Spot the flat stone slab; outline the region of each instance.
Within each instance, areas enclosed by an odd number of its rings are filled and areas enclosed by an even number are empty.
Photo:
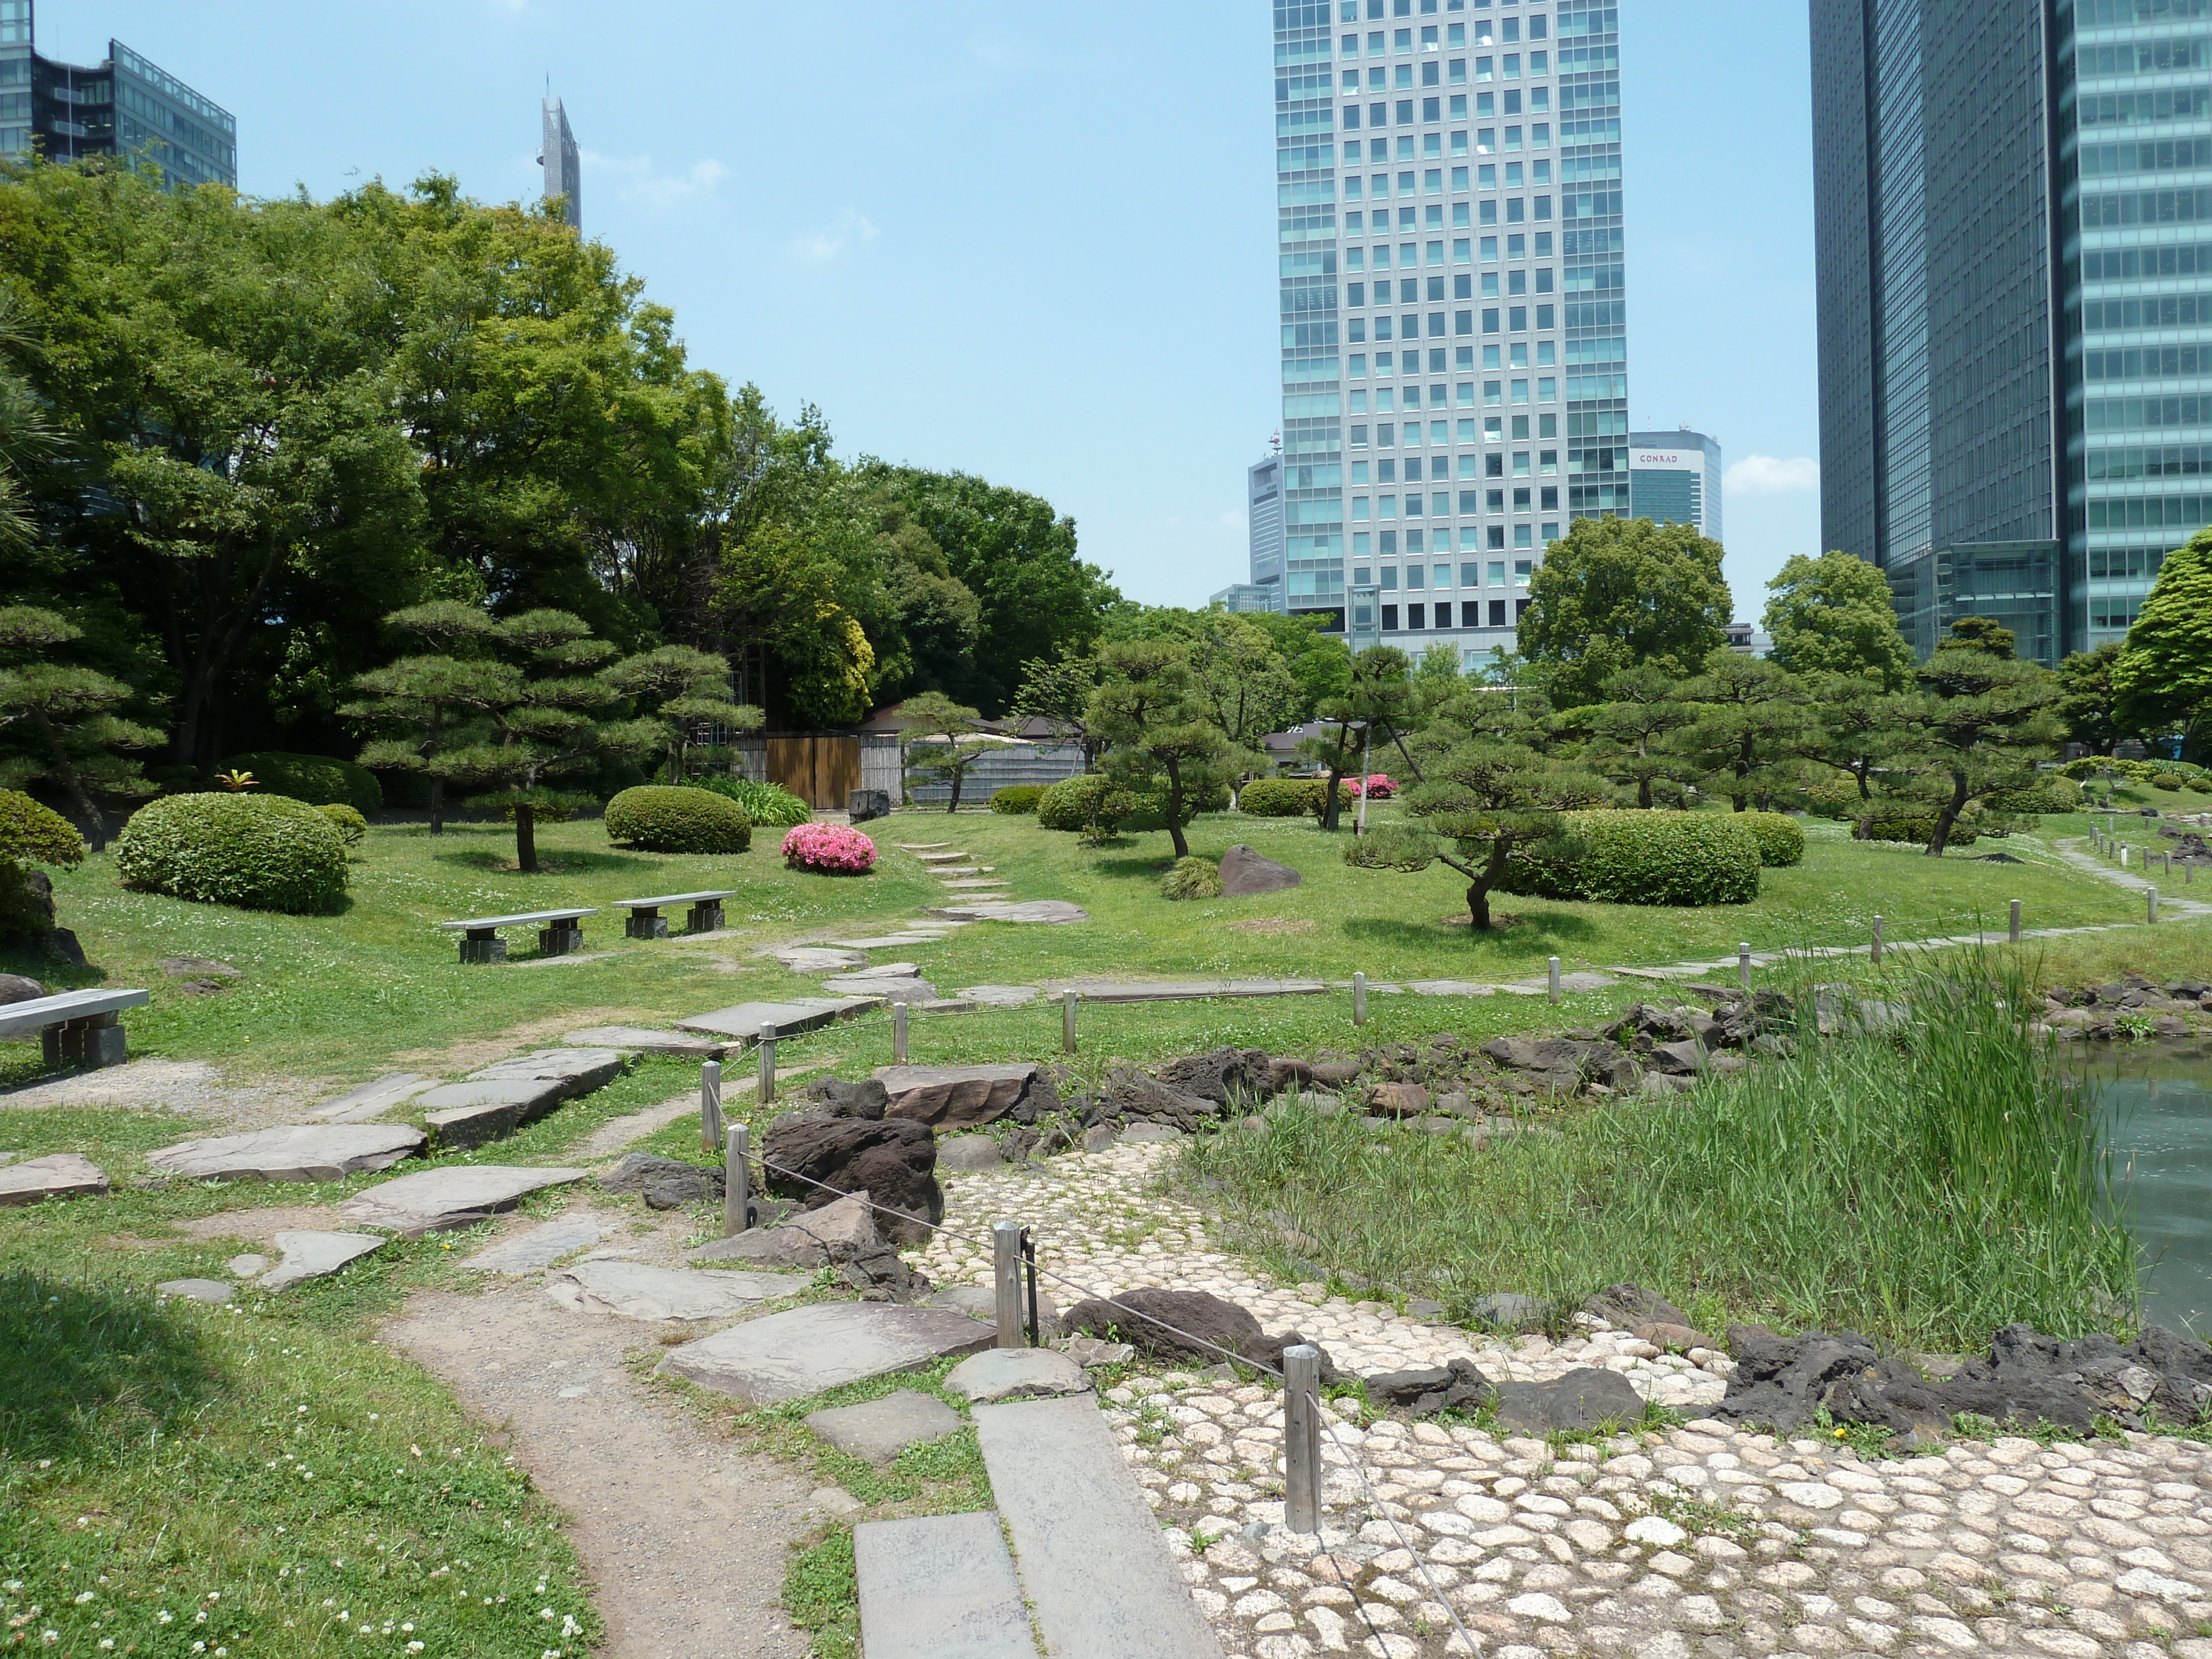
[[[957,996],[982,1006],[992,1007],[1019,1006],[1036,1000],[1044,994],[1040,987],[985,985],[960,988]]]
[[[774,1025],[781,1036],[806,1030],[882,1006],[884,1000],[877,994],[828,999],[807,998],[776,1002],[748,1002],[677,1022],[679,1030],[709,1033],[742,1040],[757,1039],[763,1026]]]
[[[232,1300],[234,1294],[234,1286],[227,1281],[204,1279],[183,1279],[160,1283],[154,1287],[158,1295],[184,1298],[216,1305],[226,1304]]]
[[[862,1650],[869,1659],[1033,1659],[1037,1651],[1022,1592],[995,1514],[988,1510],[861,1523],[853,1532]]]
[[[437,1085],[440,1079],[410,1073],[392,1073],[339,1096],[307,1114],[318,1121],[355,1122],[374,1118]]]
[[[927,865],[937,865],[962,862],[973,856],[969,853],[957,850],[943,851],[933,849],[917,853],[918,860]],[[939,848],[947,847],[950,843],[938,843]]]
[[[467,1224],[482,1217],[510,1210],[530,1192],[583,1180],[587,1172],[580,1169],[483,1165],[459,1165],[404,1176],[359,1192],[341,1207],[340,1214],[347,1220],[411,1236]]]
[[[946,1376],[945,1387],[975,1403],[994,1403],[1006,1401],[1090,1393],[1092,1382],[1082,1365],[1065,1353],[1045,1348],[993,1349],[964,1359]]]
[[[824,981],[824,988],[834,991],[862,989],[892,1002],[905,1002],[910,1005],[937,1000],[937,988],[930,981],[919,978],[878,978],[865,980],[848,975]]]
[[[708,1037],[678,1031],[625,1026],[601,1026],[566,1033],[562,1042],[585,1048],[695,1056],[703,1060],[720,1056],[726,1046]]]
[[[426,1127],[435,1135],[441,1148],[470,1148],[503,1138],[550,1113],[564,1099],[563,1085],[556,1080],[524,1079],[496,1079],[445,1085],[420,1097]]]
[[[351,1174],[389,1169],[421,1148],[426,1137],[411,1125],[329,1124],[278,1127],[238,1135],[188,1140],[149,1152],[148,1164],[165,1174],[189,1178],[297,1182],[331,1182]]]
[[[616,1259],[586,1260],[553,1276],[544,1287],[549,1297],[575,1310],[649,1322],[689,1321],[726,1316],[747,1310],[764,1301],[797,1293],[811,1285],[811,1276],[704,1269],[677,1269]]]
[[[597,1090],[622,1073],[629,1062],[623,1054],[612,1048],[563,1047],[513,1056],[468,1074],[470,1082],[512,1081],[550,1082],[560,1085],[559,1098],[574,1097]]]
[[[951,843],[947,841],[928,843],[892,843],[902,850],[918,853],[934,851],[950,848]]]
[[[980,878],[973,879],[961,879],[947,880],[943,884],[949,890],[989,890],[1000,892],[1011,891],[1011,884],[1004,879]]]
[[[996,1337],[994,1327],[949,1310],[860,1302],[821,1304],[751,1320],[668,1352],[662,1364],[705,1387],[753,1404],[775,1403],[988,1347]]]
[[[1417,994],[1436,997],[1475,996],[1490,996],[1495,994],[1496,988],[1489,983],[1448,980],[1407,981],[1405,988]]]
[[[865,965],[866,957],[858,950],[796,945],[770,952],[771,958],[794,972],[809,975],[834,972]]]
[[[859,968],[849,973],[839,975],[836,983],[849,982],[864,989],[868,988],[869,981],[911,979],[921,976],[920,964],[910,962],[891,962]]]
[[[957,921],[992,921],[1060,926],[1090,920],[1089,913],[1071,902],[1048,899],[1015,902],[981,902],[930,908],[927,914]]]
[[[1619,984],[1620,981],[1607,975],[1585,970],[1561,975],[1560,988],[1564,993],[1586,993],[1612,988]],[[1549,981],[1548,976],[1540,979],[1532,979],[1501,984],[1494,988],[1511,993],[1524,994],[1549,994]]]
[[[81,1154],[64,1152],[0,1167],[0,1206],[27,1205],[52,1199],[105,1194],[111,1186],[105,1172]]]
[[[549,1221],[482,1249],[460,1262],[463,1269],[517,1275],[541,1270],[565,1257],[598,1243],[611,1230],[594,1219],[579,1218]]]
[[[1085,1001],[1105,1003],[1133,1003],[1222,998],[1264,998],[1325,994],[1329,988],[1326,981],[1316,980],[1224,980],[1213,981],[1144,982],[1134,983],[1079,981],[1071,983]]]
[[[906,948],[940,941],[942,934],[906,932],[875,937],[839,941],[840,945],[855,951]]]
[[[353,1260],[381,1248],[388,1241],[376,1234],[309,1231],[276,1232],[273,1241],[283,1255],[279,1265],[256,1280],[262,1289],[278,1292],[295,1283],[334,1273]]]
[[[1040,1070],[1034,1061],[952,1066],[889,1066],[878,1068],[873,1075],[890,1096],[887,1115],[913,1119],[941,1127],[967,1127],[992,1121],[1010,1111],[1033,1085]]]
[[[853,1406],[817,1411],[803,1419],[808,1428],[836,1448],[876,1462],[888,1462],[908,1446],[939,1438],[959,1427],[959,1415],[937,1397],[909,1389],[902,1389],[877,1400]]]

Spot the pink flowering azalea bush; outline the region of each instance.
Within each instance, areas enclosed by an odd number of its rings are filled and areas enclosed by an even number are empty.
[[[844,826],[807,822],[792,828],[781,842],[782,855],[789,867],[832,873],[865,873],[872,868],[876,858],[876,846],[866,835]]]
[[[1343,787],[1348,797],[1356,800],[1366,793],[1375,799],[1380,800],[1392,798],[1397,791],[1398,785],[1386,774],[1373,774],[1363,780],[1356,778],[1345,781]]]

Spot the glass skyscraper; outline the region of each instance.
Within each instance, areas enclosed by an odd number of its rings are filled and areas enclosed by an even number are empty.
[[[1705,538],[1723,540],[1722,450],[1717,440],[1683,427],[1674,431],[1655,430],[1632,432],[1630,435],[1631,515],[1659,522],[1692,525]]]
[[[1626,514],[1629,495],[1617,9],[1576,0],[1330,0],[1274,7],[1283,408],[1283,608],[1343,623],[1347,590],[1373,589],[1382,637],[1417,652],[1441,639],[1473,662],[1511,642],[1533,568],[1572,517]]]
[[[1960,615],[1990,615],[2018,631],[2023,653],[2045,662],[2124,635],[2166,550],[2212,518],[2202,465],[2212,410],[2212,0],[1812,0],[1824,540],[1886,568],[1909,636],[1924,653]]]
[[[58,162],[98,155],[145,155],[160,166],[168,185],[236,184],[236,129],[234,116],[122,44],[111,40],[107,59],[94,66],[77,66],[42,57],[35,52],[33,0],[0,0],[0,156],[36,152]]]

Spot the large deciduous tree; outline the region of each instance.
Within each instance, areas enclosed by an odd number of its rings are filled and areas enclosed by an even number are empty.
[[[1551,544],[1531,581],[1529,600],[1517,629],[1517,644],[1555,708],[1579,707],[1601,702],[1606,680],[1624,669],[1647,664],[1680,674],[1693,672],[1723,641],[1733,604],[1721,571],[1722,547],[1689,526],[1636,520],[1593,518],[1573,521],[1565,538]]]
[[[1852,554],[1833,549],[1816,557],[1793,555],[1768,584],[1770,597],[1762,623],[1773,640],[1769,659],[1791,673],[1806,677],[1841,674],[1870,676],[1885,692],[1898,692],[1910,684],[1914,655],[1899,628],[1887,576],[1876,567]]]
[[[2183,547],[2166,555],[2111,676],[2119,698],[2119,718],[2134,729],[2182,729],[2185,759],[2202,760],[2206,716],[2212,708],[2212,527],[2199,532]]]

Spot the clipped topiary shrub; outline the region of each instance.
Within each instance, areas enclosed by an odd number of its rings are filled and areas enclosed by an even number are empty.
[[[349,805],[330,802],[315,808],[337,828],[345,846],[349,848],[357,847],[364,841],[368,824],[362,814]]]
[[[1013,785],[1002,787],[994,793],[988,801],[993,812],[1007,815],[1033,815],[1037,811],[1039,803],[1048,786],[1039,785]]]
[[[345,803],[365,815],[382,809],[382,790],[374,774],[352,762],[325,756],[273,751],[257,751],[232,757],[220,763],[217,771],[252,773],[257,793],[289,798],[313,805]]]
[[[82,836],[67,819],[20,791],[0,791],[0,939],[39,939],[54,925],[50,884],[41,878],[35,881],[24,866],[43,864],[70,868],[82,863],[87,853]]]
[[[1794,866],[1802,861],[1806,842],[1802,828],[1792,818],[1784,813],[1754,811],[1735,815],[1757,842],[1762,867],[1780,867]]]
[[[1161,883],[1161,896],[1171,901],[1218,897],[1224,891],[1218,863],[1195,855],[1178,859]]]
[[[2180,791],[2188,786],[2189,781],[2184,775],[2171,771],[2161,771],[2154,775],[2149,781],[2153,787],[2166,791]]]
[[[744,853],[750,848],[752,826],[749,817],[737,803],[717,792],[690,787],[647,785],[624,789],[608,803],[604,821],[610,841],[637,849],[660,853],[722,854]]]
[[[2081,785],[2057,772],[2042,775],[2030,787],[1998,798],[1990,804],[2005,813],[2039,815],[2064,814],[2082,809],[2085,792]]]
[[[1041,827],[1049,830],[1110,835],[1137,807],[1136,799],[1128,789],[1102,774],[1085,774],[1048,786],[1040,798],[1036,816]]]
[[[2192,792],[2212,793],[2212,774],[2199,774],[2188,778],[2188,786]]]
[[[1237,795],[1237,811],[1253,816],[1293,817],[1317,809],[1327,781],[1309,779],[1268,778],[1257,779],[1245,784]]]
[[[167,797],[150,802],[133,814],[115,842],[116,866],[125,886],[194,901],[297,914],[328,911],[343,897],[346,884],[345,844],[337,827],[314,807],[286,797],[247,793],[203,793]]]
[[[1620,903],[1691,907],[1748,902],[1759,895],[1759,845],[1740,814],[1608,810],[1561,813],[1562,833],[1553,842],[1513,855],[1499,886],[1509,893]]]
[[[801,798],[777,785],[759,781],[717,775],[693,781],[693,787],[703,788],[734,802],[744,810],[750,823],[756,826],[789,827],[811,821],[812,808]]]
[[[872,866],[877,854],[873,842],[862,832],[843,826],[808,823],[791,829],[781,843],[782,854],[790,867],[826,873],[844,874],[866,873]]]
[[[1855,827],[1854,838],[1869,841],[1900,842],[1925,846],[1934,835],[1937,815],[1933,812],[1915,812],[1904,807],[1882,809]],[[1962,816],[1947,837],[1947,847],[1971,845],[1979,838],[1976,826]]]

